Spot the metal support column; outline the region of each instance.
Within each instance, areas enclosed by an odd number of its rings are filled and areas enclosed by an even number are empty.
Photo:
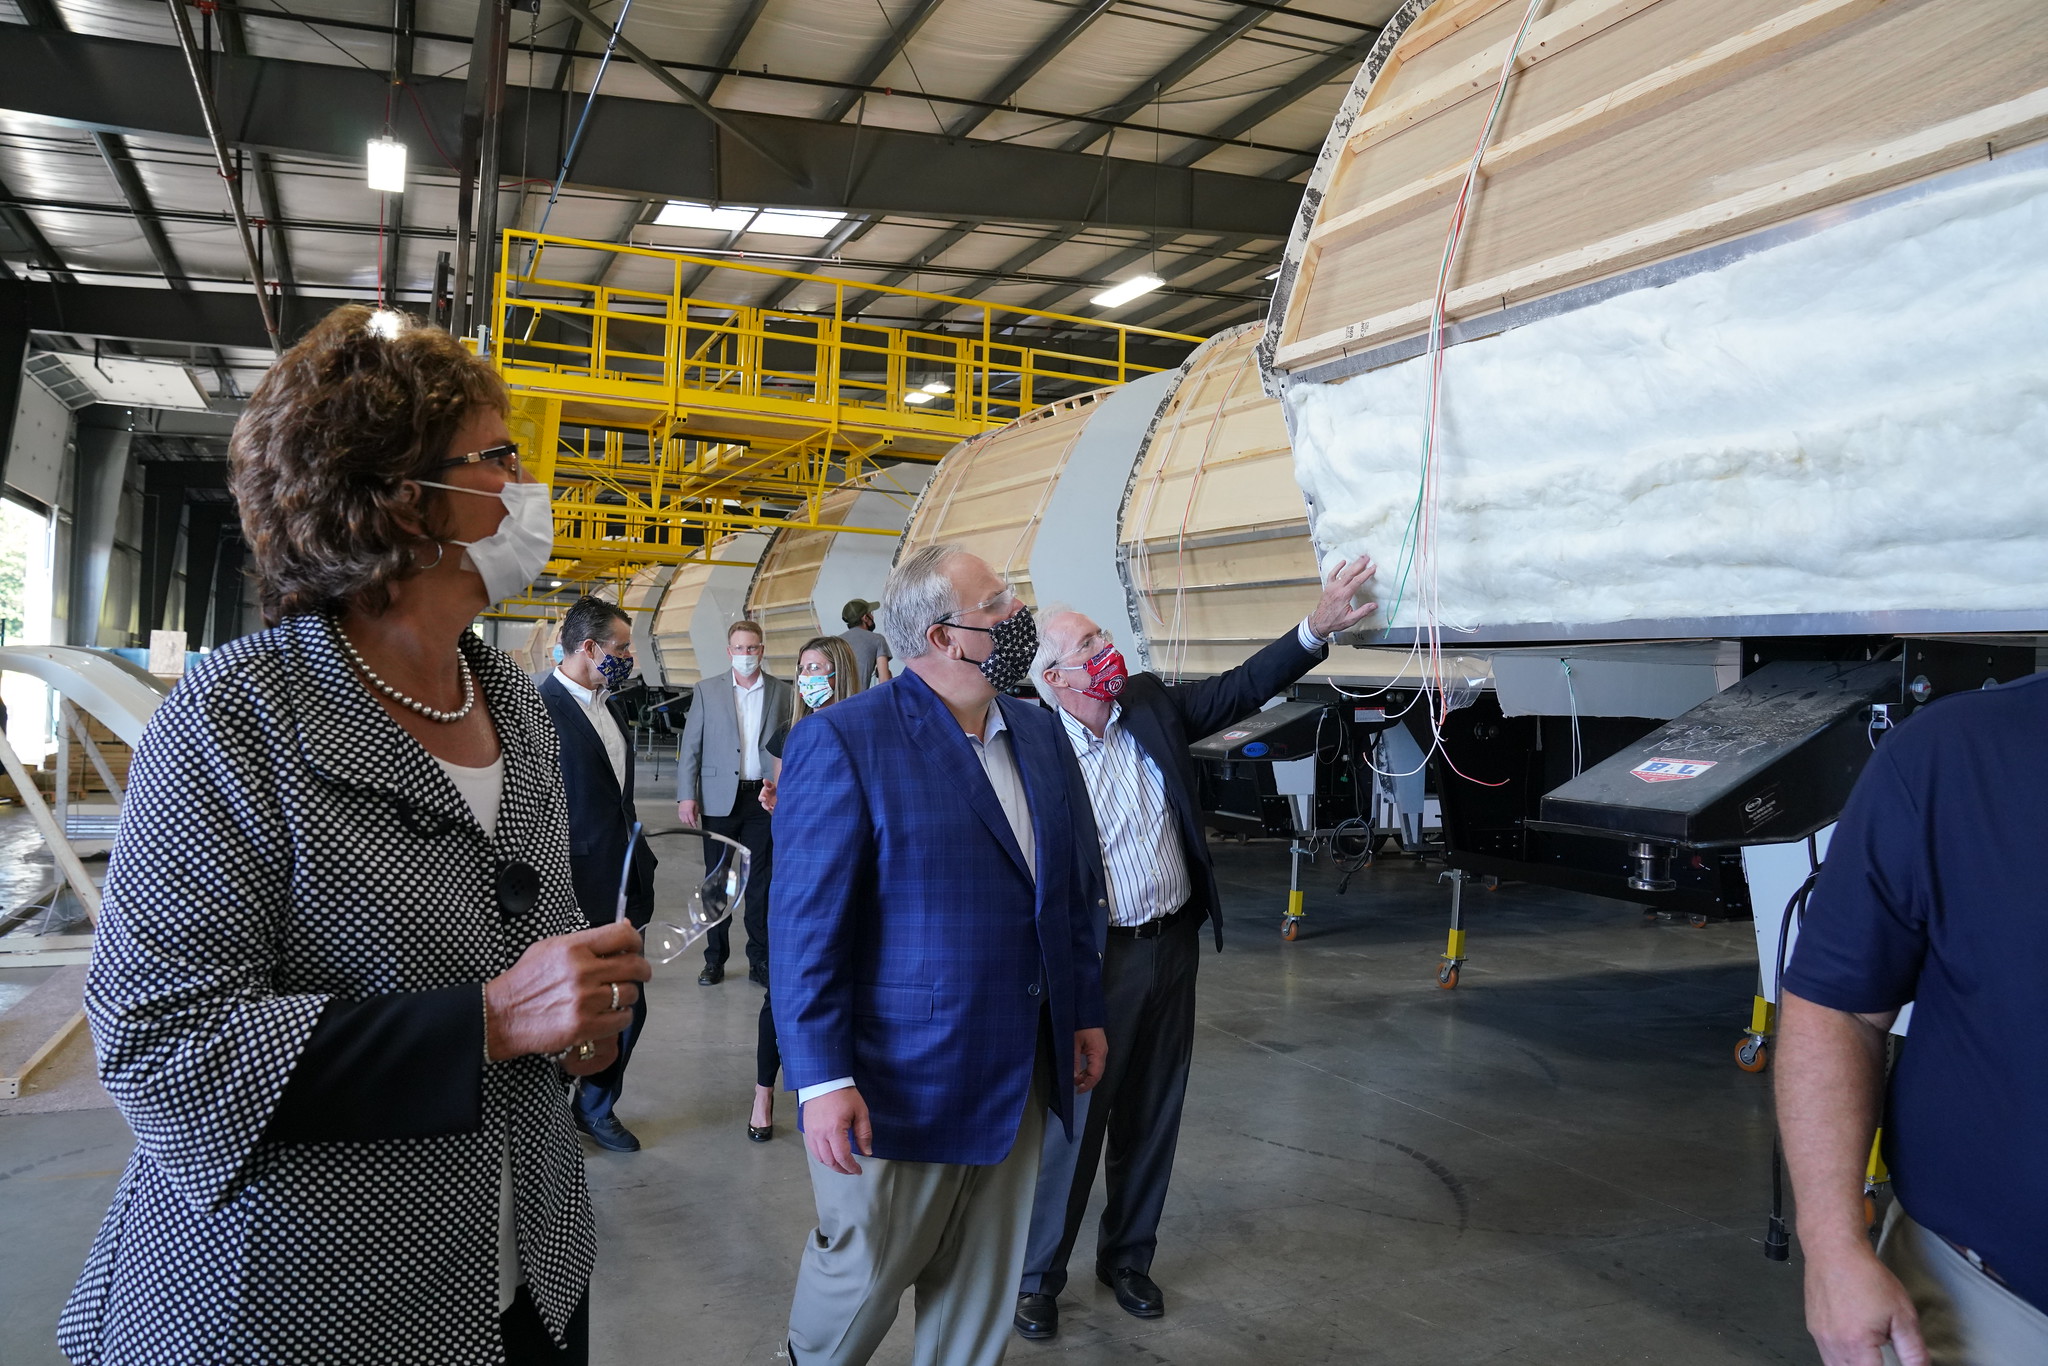
[[[489,46],[479,53],[473,49],[472,61],[482,60],[487,63],[480,116],[475,239],[466,335],[476,335],[490,323],[499,248],[499,219],[500,130],[506,93],[509,25],[509,12],[506,0],[488,0],[492,26]],[[493,344],[488,341],[479,348],[481,354],[490,355]]]
[[[477,239],[477,193],[480,163],[488,140],[492,174],[496,166],[496,118],[491,119],[490,138],[485,137],[485,119],[494,74],[502,97],[509,18],[507,0],[483,0],[477,10],[464,103],[458,189],[457,238],[449,331],[458,336],[467,335],[473,323],[476,260],[482,248]]]

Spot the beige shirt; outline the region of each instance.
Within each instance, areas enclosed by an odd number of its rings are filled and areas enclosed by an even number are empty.
[[[1036,876],[1034,829],[1029,809],[1027,795],[1013,750],[1008,728],[996,699],[990,699],[982,737],[965,736],[974,750],[993,789],[1034,880]],[[799,1106],[815,1097],[853,1086],[854,1078],[845,1077],[798,1088]]]
[[[982,738],[967,736],[1002,807],[1028,868],[1035,880],[1035,838],[1026,794],[1008,730],[997,700],[992,699],[989,704]]]

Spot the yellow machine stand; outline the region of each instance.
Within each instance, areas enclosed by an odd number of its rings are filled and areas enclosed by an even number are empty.
[[[1752,1018],[1748,1031],[1736,1047],[1735,1056],[1739,1067],[1746,1072],[1756,1073],[1764,1071],[1768,1063],[1768,1042],[1774,1034],[1776,1007],[1759,995],[1753,998]]]
[[[1298,887],[1289,889],[1287,909],[1283,920],[1282,939],[1291,943],[1298,938],[1300,923],[1304,916],[1305,892]]]

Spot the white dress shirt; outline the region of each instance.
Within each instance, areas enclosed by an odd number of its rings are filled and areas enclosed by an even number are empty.
[[[501,1146],[498,1222],[498,1306],[501,1313],[512,1305],[522,1280],[517,1243],[517,1211],[509,1130]],[[501,807],[504,782],[503,754],[491,764],[479,767],[460,766],[439,758],[437,762],[464,799],[486,836],[493,839]]]
[[[1027,797],[1006,724],[997,700],[991,699],[985,719],[983,736],[978,738],[971,734],[966,735],[1006,816],[1013,835],[1035,880],[1035,837]],[[854,1086],[855,1080],[849,1076],[798,1088],[799,1106],[815,1097]]]
[[[604,700],[604,691],[585,688],[557,667],[553,675],[577,702],[602,742],[616,780],[623,790],[625,778],[626,744],[623,734]]]
[[[732,675],[741,746],[740,779],[759,782],[764,776],[760,745],[764,702],[766,690],[762,676],[757,669],[750,685],[742,683],[736,674]]]
[[[1131,928],[1170,915],[1186,904],[1192,893],[1192,883],[1174,821],[1167,809],[1162,773],[1134,736],[1121,723],[1121,704],[1113,704],[1102,736],[1098,738],[1081,721],[1063,709],[1058,713],[1082,769],[1097,827],[1108,887],[1110,924]]]

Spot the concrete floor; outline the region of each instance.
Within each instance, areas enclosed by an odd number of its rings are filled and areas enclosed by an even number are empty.
[[[1755,973],[1749,925],[1643,925],[1634,907],[1519,885],[1468,897],[1471,958],[1454,993],[1434,985],[1447,902],[1432,873],[1392,861],[1358,877],[1341,897],[1329,865],[1309,870],[1306,932],[1296,944],[1278,938],[1287,862],[1279,845],[1221,846],[1216,851],[1231,913],[1226,952],[1204,957],[1197,1052],[1175,1182],[1154,1274],[1168,1295],[1168,1316],[1149,1323],[1126,1317],[1090,1275],[1092,1234],[1085,1230],[1056,1341],[1012,1344],[1011,1362],[1113,1363],[1658,1363],[1669,1366],[1816,1360],[1800,1322],[1797,1268],[1762,1258],[1770,1143],[1767,1079],[1739,1073],[1732,1060]],[[633,1157],[592,1151],[589,1167],[600,1232],[593,1352],[596,1363],[726,1363],[777,1360],[799,1247],[813,1219],[803,1157],[783,1095],[773,1143],[753,1146],[744,1137],[759,990],[740,976],[700,989],[695,954],[661,972],[621,1113],[647,1145]],[[0,1363],[57,1362],[51,1328],[132,1140],[115,1112],[0,1117]],[[682,840],[662,840],[665,879],[680,887],[696,867]],[[878,1362],[909,1361],[909,1305]],[[652,827],[673,823],[673,805],[651,796],[641,803]]]

